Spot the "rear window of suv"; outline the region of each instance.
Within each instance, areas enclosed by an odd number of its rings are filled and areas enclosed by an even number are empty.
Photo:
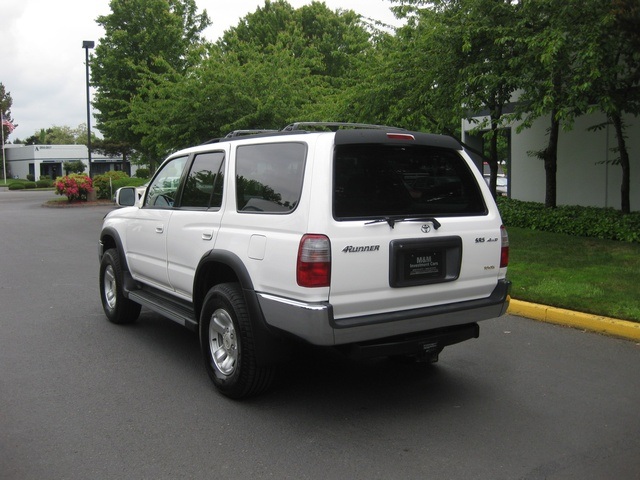
[[[350,144],[336,146],[334,158],[334,187],[333,210],[335,220],[364,219],[383,216],[430,215],[434,216],[485,215],[487,209],[475,178],[464,159],[455,151],[444,148],[415,145]]]

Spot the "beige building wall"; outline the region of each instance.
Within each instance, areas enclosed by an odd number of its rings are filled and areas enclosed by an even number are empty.
[[[597,131],[588,131],[589,127],[605,122],[606,118],[603,114],[593,114],[579,117],[570,131],[561,130],[558,144],[557,205],[576,205],[602,207],[611,207],[619,210],[621,206],[621,196],[620,191],[622,176],[621,166],[609,163],[619,155],[610,150],[618,145],[613,127],[609,126]],[[511,151],[509,171],[510,197],[515,199],[543,203],[545,198],[545,173],[543,161],[527,153],[545,148],[548,141],[547,130],[550,124],[549,117],[543,117],[535,121],[531,128],[517,132],[518,123],[511,124]],[[627,126],[627,148],[631,158],[631,192],[630,199],[632,212],[640,210],[640,120],[628,115],[625,119]],[[468,133],[476,125],[463,120],[463,130]]]

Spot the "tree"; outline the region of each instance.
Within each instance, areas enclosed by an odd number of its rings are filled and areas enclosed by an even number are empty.
[[[77,144],[87,145],[88,141],[87,128],[87,123],[80,123],[77,128],[73,130],[73,132],[75,139],[74,143]],[[94,144],[98,139],[93,131],[91,133],[91,138],[92,150],[94,150]]]
[[[397,13],[407,19],[407,24],[398,30],[395,38],[383,37],[377,45],[380,62],[370,62],[364,82],[355,89],[351,104],[363,108],[373,99],[373,119],[384,122],[385,118],[395,124],[452,135],[459,131],[460,119],[486,110],[489,121],[478,126],[478,130],[489,130],[489,156],[477,151],[491,165],[492,179],[491,186],[495,195],[498,154],[498,141],[505,108],[517,86],[517,78],[511,72],[508,61],[515,54],[513,42],[504,42],[505,31],[513,29],[516,17],[517,2],[506,0],[403,0],[403,8],[396,8]]]
[[[67,145],[82,144],[86,145],[87,141],[87,131],[86,124],[81,124],[75,129],[68,126],[53,126],[46,129],[42,129],[24,140],[16,140],[16,143],[22,143],[26,145]],[[92,141],[96,138],[92,132],[92,134]]]
[[[446,71],[440,79],[439,86],[451,81],[455,87],[456,101],[466,109],[466,116],[485,111],[487,120],[478,125],[478,129],[488,131],[485,135],[489,143],[487,161],[490,167],[490,187],[494,197],[496,193],[496,182],[498,167],[498,142],[504,122],[505,107],[510,104],[519,80],[509,66],[510,59],[520,54],[514,41],[508,39],[508,34],[514,30],[519,3],[511,0],[455,0],[437,2],[440,23],[438,27],[444,30],[440,33],[446,43],[453,45],[452,52],[456,68],[452,71]]]
[[[595,4],[599,12],[599,21],[593,22],[589,31],[590,45],[582,51],[581,60],[578,65],[584,72],[585,78],[593,85],[594,93],[592,97],[596,99],[596,107],[607,115],[607,123],[613,126],[617,142],[615,150],[619,156],[612,162],[620,165],[622,170],[621,191],[621,212],[630,214],[630,196],[631,160],[626,143],[626,125],[623,119],[626,112],[636,116],[640,113],[640,6],[637,1],[629,0],[601,1]]]
[[[3,130],[3,137],[6,142],[8,136],[14,128],[18,126],[14,121],[11,115],[11,108],[13,100],[9,92],[6,91],[4,84],[0,81],[0,111],[3,120],[14,125],[12,129],[9,125],[2,123],[1,127]]]
[[[210,47],[200,62],[182,72],[168,67],[161,73],[149,75],[130,107],[134,130],[141,136],[143,147],[161,155],[180,147],[208,140],[238,129],[278,129],[290,122],[306,118],[318,118],[323,106],[352,74],[356,55],[371,48],[368,33],[359,22],[359,17],[351,11],[332,12],[323,4],[315,2],[296,11],[286,1],[266,2],[264,6],[243,18],[237,26],[227,31],[217,44]]]
[[[8,135],[12,132],[16,125],[13,121],[10,110],[12,105],[12,99],[10,93],[5,91],[5,86],[0,82],[0,126],[2,133],[1,137],[2,141],[0,148],[2,148],[2,177],[6,182],[6,176],[7,174],[5,170],[4,144],[7,140]]]
[[[548,141],[546,147],[532,154],[543,160],[545,171],[545,207],[556,208],[557,185],[556,178],[558,158],[558,143],[561,129],[571,129],[576,117],[587,112],[593,96],[593,85],[584,74],[583,63],[594,51],[593,25],[599,23],[602,11],[595,4],[601,0],[523,0],[518,27],[511,39],[522,47],[522,54],[512,58],[511,64],[521,78],[517,117],[524,120],[519,130],[530,127],[535,119],[549,116]]]
[[[46,137],[45,144],[66,145],[75,144],[76,140],[76,136],[71,127],[65,126],[53,126],[46,130]]]
[[[519,40],[525,47],[525,53],[520,59],[514,59],[514,64],[523,77],[522,85],[523,89],[519,97],[518,117],[526,117],[520,130],[531,126],[535,119],[548,114],[551,122],[548,132],[549,137],[547,147],[535,153],[535,156],[543,160],[545,172],[545,207],[556,208],[557,186],[556,178],[557,168],[557,153],[560,125],[563,119],[570,123],[573,117],[571,111],[566,108],[569,104],[566,92],[571,68],[571,46],[566,34],[568,14],[575,5],[557,5],[558,0],[543,0],[539,2],[525,2],[523,6],[523,14],[520,19],[522,35]],[[553,11],[556,6],[560,9],[556,12]]]
[[[96,109],[97,127],[111,143],[127,143],[133,149],[142,149],[142,135],[133,126],[130,116],[132,103],[150,77],[170,73],[182,74],[190,67],[194,59],[191,52],[203,43],[201,32],[211,23],[205,10],[199,14],[194,0],[110,0],[111,14],[98,17],[97,23],[104,27],[105,33],[92,56],[92,84],[97,88],[93,104]],[[156,158],[148,158],[152,163]]]
[[[81,174],[85,172],[86,166],[80,159],[75,161],[67,161],[63,162],[63,170],[65,171],[65,175],[69,175],[71,173]]]
[[[22,143],[26,145],[41,145],[46,144],[46,131],[43,127],[39,132],[36,132],[32,135],[24,140],[16,140],[17,143]]]

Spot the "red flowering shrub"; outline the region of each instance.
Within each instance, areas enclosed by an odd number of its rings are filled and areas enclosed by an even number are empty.
[[[57,178],[55,182],[56,193],[60,195],[66,195],[70,202],[75,200],[86,201],[88,193],[92,191],[93,187],[91,178],[83,174],[71,174],[67,176]]]

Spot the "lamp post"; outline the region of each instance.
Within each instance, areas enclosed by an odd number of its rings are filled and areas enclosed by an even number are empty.
[[[85,50],[86,58],[85,64],[86,66],[86,96],[87,118],[87,131],[88,163],[89,175],[92,179],[93,176],[92,167],[91,139],[91,132],[90,109],[90,95],[89,72],[89,55],[88,50],[93,49],[95,45],[95,41],[90,41],[84,40],[82,46]]]

